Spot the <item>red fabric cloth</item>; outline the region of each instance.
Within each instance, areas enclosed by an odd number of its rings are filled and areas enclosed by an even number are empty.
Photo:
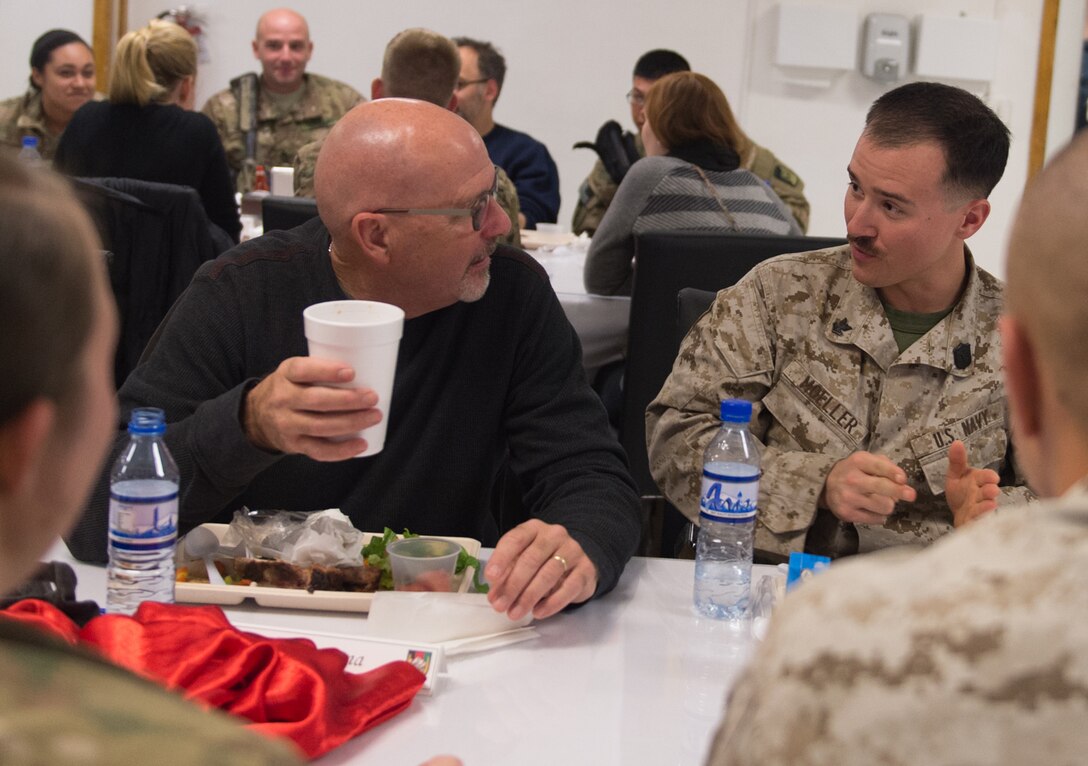
[[[406,708],[425,681],[425,676],[407,662],[394,662],[359,675],[345,671],[347,656],[336,649],[318,649],[309,639],[270,639],[235,629],[218,607],[169,605],[149,602],[142,604],[134,616],[106,615],[93,619],[80,630],[67,616],[46,602],[27,598],[2,613],[73,643],[95,648],[116,664],[184,693],[187,698],[250,720],[250,727],[266,735],[291,738],[310,759],[318,757]]]

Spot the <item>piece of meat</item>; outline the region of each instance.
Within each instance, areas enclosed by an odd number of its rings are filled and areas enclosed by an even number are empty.
[[[381,570],[367,565],[348,567],[331,567],[316,565],[309,567],[302,567],[278,560],[243,558],[235,558],[234,563],[235,579],[247,578],[262,586],[296,589],[349,592],[376,592],[381,576]]]
[[[235,558],[234,563],[235,579],[249,579],[258,584],[266,586],[296,589],[305,589],[310,588],[310,570],[282,561],[266,559]]]

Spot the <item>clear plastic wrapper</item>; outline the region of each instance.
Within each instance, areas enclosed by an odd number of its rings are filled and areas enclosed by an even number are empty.
[[[788,566],[784,564],[780,564],[774,573],[761,576],[752,586],[750,605],[750,613],[752,620],[752,634],[761,641],[766,633],[773,611],[785,596]]]
[[[235,512],[227,537],[223,541],[225,546],[242,543],[248,557],[277,559],[301,566],[362,566],[363,532],[357,530],[338,508],[315,512],[269,511],[252,511],[244,508]]]

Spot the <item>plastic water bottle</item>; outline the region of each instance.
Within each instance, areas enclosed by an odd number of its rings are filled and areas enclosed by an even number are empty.
[[[175,551],[177,539],[179,471],[164,442],[165,416],[161,409],[145,408],[133,410],[128,428],[130,441],[118,458],[111,473],[107,584],[107,612],[131,615],[143,601],[174,603]]]
[[[35,136],[24,136],[21,140],[21,148],[17,155],[19,160],[29,165],[41,165],[43,160],[39,150],[39,139]]]
[[[700,502],[700,526],[696,550],[694,605],[700,615],[716,619],[735,619],[744,617],[749,602],[754,531],[760,478],[760,446],[748,429],[753,407],[747,400],[722,400],[720,407],[722,426],[705,450]]]

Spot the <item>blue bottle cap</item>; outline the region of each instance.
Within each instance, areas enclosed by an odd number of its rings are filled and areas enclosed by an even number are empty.
[[[129,434],[150,435],[165,433],[165,414],[163,410],[158,408],[137,408],[132,411],[128,428]]]
[[[21,146],[24,148],[28,147],[36,149],[38,147],[39,141],[37,136],[23,136],[21,142]]]
[[[750,423],[752,412],[752,405],[750,401],[739,399],[727,399],[720,402],[720,418],[723,422],[740,423]]]

